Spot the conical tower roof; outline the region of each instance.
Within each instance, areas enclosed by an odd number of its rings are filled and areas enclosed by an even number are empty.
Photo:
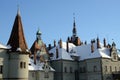
[[[24,35],[22,23],[19,9],[17,13],[17,14],[15,18],[15,19],[12,30],[10,37],[7,44],[8,45],[12,46],[11,47],[11,51],[17,51],[18,50],[22,52],[27,52],[28,49]]]

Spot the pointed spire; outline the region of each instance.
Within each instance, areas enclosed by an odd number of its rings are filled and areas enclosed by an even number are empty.
[[[24,35],[22,23],[20,14],[19,16],[17,12],[17,15],[16,15],[14,23],[10,37],[7,44],[8,45],[12,46],[11,47],[11,51],[17,51],[18,47],[21,51],[19,52],[28,52],[25,50],[29,50],[28,49]],[[19,11],[19,10],[18,9],[18,11]]]
[[[56,58],[60,57],[59,56],[58,48],[56,46]]]
[[[73,31],[73,36],[76,37],[77,35],[76,25],[75,21],[75,17],[72,18],[74,19],[73,25],[73,29],[72,33]]]
[[[17,15],[21,16],[20,15],[20,10],[19,5],[17,5],[18,9],[17,10]]]

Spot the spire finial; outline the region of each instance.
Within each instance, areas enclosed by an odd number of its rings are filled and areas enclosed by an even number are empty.
[[[75,17],[72,18],[74,19],[73,26],[73,35],[74,37],[77,36],[77,33],[75,21]],[[72,14],[75,15],[75,13]]]
[[[20,15],[20,11],[19,4],[17,6],[17,14]]]
[[[73,17],[74,23],[74,28],[76,26],[75,23],[75,13],[73,13]]]

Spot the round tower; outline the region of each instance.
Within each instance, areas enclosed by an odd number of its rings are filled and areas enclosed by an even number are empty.
[[[28,67],[29,55],[29,51],[25,40],[22,24],[21,17],[18,9],[18,12],[15,18],[14,24],[12,30],[10,37],[7,44],[8,45],[11,47],[8,51],[9,59],[9,61],[8,64],[9,62],[8,71],[9,69],[8,74],[8,80],[28,80]]]

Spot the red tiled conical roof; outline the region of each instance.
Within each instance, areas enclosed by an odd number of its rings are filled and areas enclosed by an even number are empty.
[[[7,44],[8,45],[12,46],[11,47],[11,50],[14,51],[18,50],[19,48],[19,51],[24,52],[26,52],[27,48],[28,49],[24,35],[22,23],[21,18],[19,11],[18,12],[16,16],[12,30],[9,40]]]

